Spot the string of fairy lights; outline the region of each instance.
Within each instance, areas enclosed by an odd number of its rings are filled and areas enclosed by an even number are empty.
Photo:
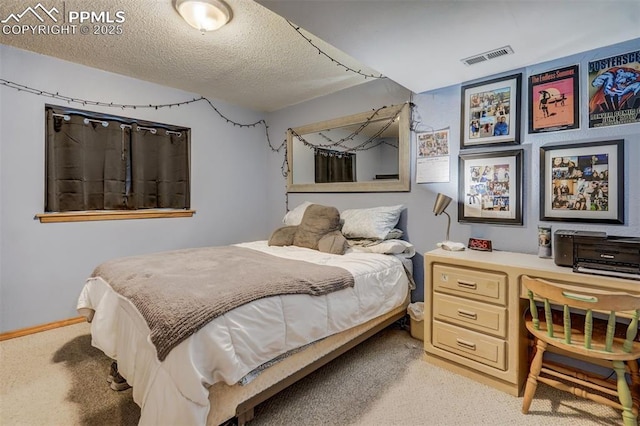
[[[0,79],[0,84],[13,89],[36,95],[48,97],[69,103],[80,104],[84,106],[93,106],[108,107],[124,109],[154,109],[156,110],[164,108],[180,107],[194,103],[204,101],[223,119],[227,122],[239,127],[255,127],[262,124],[267,129],[266,121],[262,119],[252,123],[246,124],[235,122],[224,115],[210,100],[205,97],[194,98],[189,100],[177,102],[160,104],[125,104],[91,100],[67,96],[57,92],[55,93],[44,90],[34,88],[3,79]],[[267,131],[266,132],[270,147],[276,152],[279,148],[273,148]]]
[[[203,96],[184,101],[160,104],[125,104],[92,100],[67,96],[55,91],[55,93],[35,88],[0,78],[0,84],[6,87],[32,94],[47,97],[74,104],[125,109],[156,109],[179,107],[199,102],[205,102],[215,111],[217,115],[228,123],[241,128],[248,128],[260,125],[264,126],[267,143],[272,152],[279,152],[284,149],[284,160],[281,167],[282,175],[286,178],[289,172],[286,149],[286,138],[277,148],[272,144],[266,121],[262,119],[252,123],[239,123],[227,117],[207,98]],[[382,75],[367,74],[346,65],[330,56],[315,44],[311,38],[304,35],[300,27],[287,20],[285,21],[306,41],[322,55],[346,71],[357,74],[365,78],[380,79],[387,78]],[[372,137],[358,146],[351,148],[347,147],[342,143],[354,138],[367,126],[379,110],[376,110],[372,117],[351,135],[331,145],[335,147],[340,147],[349,152],[366,149],[370,149],[378,145],[372,145],[366,148],[376,136]],[[307,146],[312,145],[296,134],[299,139]],[[394,122],[390,121],[385,129],[380,129],[379,135]]]
[[[359,127],[349,134],[336,141],[334,141],[325,134],[321,132],[317,133],[328,142],[327,144],[309,142],[305,137],[299,134],[292,129],[289,130],[295,138],[301,142],[303,146],[314,150],[315,153],[319,153],[326,156],[334,156],[341,157],[361,151],[372,149],[384,143],[397,147],[389,143],[383,139],[379,139],[382,134],[395,122],[400,113],[400,109],[386,122],[370,136],[365,140],[352,147],[348,146],[346,142],[355,140],[371,123],[380,121],[375,119],[386,106],[374,110]]]
[[[99,101],[68,96],[57,92],[52,92],[28,86],[4,79],[0,79],[0,85],[22,92],[47,97],[65,102],[69,104],[77,104],[85,106],[94,106],[124,109],[153,109],[157,110],[165,108],[180,107],[199,102],[205,102],[214,110],[217,115],[228,123],[241,128],[252,128],[260,125],[264,126],[267,143],[272,152],[279,152],[284,149],[285,151],[285,160],[281,168],[283,176],[286,177],[288,172],[288,167],[286,163],[286,140],[281,143],[278,147],[274,146],[269,135],[268,126],[264,118],[253,123],[240,123],[233,120],[224,115],[208,98],[202,96],[200,97],[178,102],[158,104],[127,104]]]
[[[159,104],[125,104],[92,100],[69,96],[35,88],[4,79],[0,79],[0,85],[22,92],[63,101],[69,104],[79,104],[85,106],[94,106],[125,109],[148,109],[177,108],[199,102],[204,102],[215,111],[217,115],[228,123],[241,128],[249,128],[264,125],[266,139],[270,150],[277,153],[284,150],[284,157],[281,167],[281,174],[286,179],[290,172],[288,161],[286,138],[277,148],[272,143],[269,134],[269,127],[264,119],[251,123],[240,123],[233,120],[224,115],[210,100],[203,96],[183,101]],[[329,153],[325,149],[322,155],[352,155],[356,152],[374,148],[381,143],[386,143],[396,148],[398,147],[384,140],[373,143],[386,129],[390,127],[399,115],[399,111],[371,136],[361,143],[354,147],[348,147],[345,142],[353,140],[374,121],[381,121],[376,119],[380,111],[387,107],[384,106],[374,110],[358,128],[350,134],[336,141],[331,140],[326,134],[319,132],[320,136],[327,140],[328,144],[313,144],[291,129],[287,129],[305,146],[313,150],[317,153],[324,148],[340,148],[343,151],[336,151]],[[413,102],[409,102],[411,110],[410,130],[414,131],[417,127],[414,123],[414,110],[416,106]],[[285,207],[288,212],[288,192],[285,190]],[[416,124],[421,123],[420,118]]]
[[[282,176],[287,178],[289,170],[286,138],[277,148],[272,144],[269,132],[269,127],[264,119],[259,120],[253,123],[239,123],[227,117],[207,98],[203,96],[183,101],[159,104],[127,104],[99,101],[74,97],[35,88],[4,79],[0,79],[0,85],[23,92],[35,95],[47,97],[65,102],[69,104],[79,104],[85,106],[94,106],[125,109],[157,109],[179,107],[199,102],[206,102],[215,112],[225,122],[241,128],[249,128],[264,125],[265,134],[269,148],[273,152],[284,150],[284,158],[281,168]],[[397,116],[391,118],[388,123],[381,128],[365,141],[353,147],[348,147],[345,142],[354,140],[375,118],[379,111],[386,107],[381,107],[374,111],[361,126],[349,135],[337,141],[333,141],[324,134],[320,133],[322,137],[328,140],[329,144],[312,144],[291,129],[293,135],[306,146],[317,152],[323,148],[340,148],[340,151],[332,151],[339,155],[345,155],[374,148],[382,143],[396,147],[385,140],[373,142],[393,123]],[[382,75],[367,74],[348,66],[333,58],[317,46],[312,39],[304,35],[299,27],[287,20],[287,22],[293,29],[322,55],[337,65],[345,69],[345,71],[357,74],[365,78],[380,79],[387,78]],[[411,102],[412,111],[414,106]]]
[[[206,97],[193,98],[184,101],[160,104],[125,104],[92,100],[67,96],[58,92],[54,93],[13,82],[5,79],[0,79],[0,85],[27,93],[59,100],[69,103],[93,106],[107,107],[125,109],[156,109],[179,107],[199,102],[205,102],[215,111],[217,115],[228,123],[241,128],[249,128],[264,125],[266,139],[271,152],[279,152],[284,149],[284,158],[281,168],[282,175],[286,178],[289,172],[287,157],[286,139],[277,147],[272,144],[268,129],[269,128],[264,118],[253,123],[239,123],[227,117]],[[377,140],[393,123],[397,118],[400,112],[389,118],[387,122],[364,141],[350,148],[345,142],[352,141],[369,126],[372,122],[376,121],[377,116],[386,106],[374,109],[370,116],[354,131],[338,140],[334,141],[322,132],[317,133],[329,143],[311,143],[292,129],[289,129],[294,137],[298,139],[304,146],[317,152],[321,151],[326,155],[328,149],[334,149],[330,155],[345,155],[374,148],[382,143],[398,148],[384,139]],[[412,112],[411,116],[414,117],[414,104],[410,102]],[[411,130],[415,130],[415,126],[411,125]],[[419,124],[421,119],[416,120]]]
[[[78,104],[85,106],[95,106],[125,109],[156,109],[179,107],[199,102],[204,102],[212,108],[218,116],[228,123],[241,128],[252,128],[260,125],[264,126],[266,139],[271,152],[279,152],[284,149],[285,158],[281,167],[282,175],[286,178],[289,171],[286,152],[286,139],[277,147],[272,144],[268,129],[269,128],[264,118],[253,123],[239,123],[227,117],[206,97],[193,98],[185,101],[159,104],[127,104],[99,101],[74,97],[35,88],[0,78],[0,85],[27,93],[51,98],[69,103]],[[292,134],[305,146],[311,149],[341,149],[337,153],[352,153],[374,148],[382,143],[389,143],[377,139],[391,126],[399,114],[398,112],[373,134],[364,141],[353,147],[346,146],[345,142],[352,141],[375,120],[380,111],[387,107],[383,106],[375,110],[358,128],[348,135],[336,141],[331,140],[326,134],[318,133],[330,143],[324,144],[312,143],[291,129]]]
[[[281,167],[282,176],[286,179],[290,171],[288,161],[286,138],[277,148],[272,144],[269,132],[269,127],[264,119],[259,120],[253,123],[240,123],[233,120],[224,115],[210,100],[203,96],[183,101],[159,104],[126,104],[85,99],[39,89],[4,79],[0,79],[0,85],[22,92],[47,97],[65,102],[69,104],[79,104],[85,106],[94,106],[125,109],[149,109],[176,108],[199,102],[205,102],[214,110],[217,115],[227,123],[232,124],[236,127],[245,128],[255,127],[260,125],[264,126],[265,134],[270,151],[278,153],[284,150],[284,158]],[[395,117],[375,135],[356,147],[348,147],[343,143],[356,137],[374,118],[382,107],[377,110],[351,135],[336,142],[331,141],[325,134],[319,134],[331,142],[328,146],[339,147],[349,153],[373,148],[382,143],[398,148],[384,140],[373,145],[372,141],[392,124]],[[348,72],[354,73],[365,78],[380,79],[387,78],[381,74],[377,75],[364,73],[340,62],[332,57],[317,46],[312,39],[303,34],[301,28],[286,20],[289,25],[321,55],[325,57],[338,66],[343,68]],[[305,146],[309,146],[313,149],[318,150],[312,145],[299,135],[294,133],[297,138],[302,141]],[[285,191],[286,207],[288,211],[288,192]],[[415,105],[410,101],[412,113]]]
[[[304,35],[300,27],[295,25],[287,19],[287,23],[303,38],[312,46],[317,50],[319,54],[324,56],[330,60],[338,66],[343,68],[347,71],[363,76],[366,80],[367,78],[378,79],[382,79],[387,78],[381,74],[376,75],[372,74],[366,74],[360,70],[356,70],[336,60],[329,55],[321,49],[314,43],[312,39]]]

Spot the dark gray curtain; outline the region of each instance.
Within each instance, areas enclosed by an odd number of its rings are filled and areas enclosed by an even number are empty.
[[[343,153],[339,156],[335,155],[335,151],[316,149],[315,156],[315,183],[355,182],[355,172],[354,168],[355,160],[355,154],[351,153]]]
[[[66,121],[61,117],[55,117],[52,110],[47,110],[46,167],[46,192],[45,211],[49,212],[120,209],[124,208],[124,194],[126,162],[122,155],[122,130],[117,122],[109,122],[109,127],[104,127],[99,123],[84,124],[82,116],[72,115],[70,120]]]
[[[133,208],[139,209],[150,208],[172,208],[181,209],[188,208],[190,204],[189,184],[188,137],[187,132],[183,131],[181,136],[169,134],[163,129],[158,129],[155,134],[147,130],[138,130],[135,126],[132,134],[131,165],[131,180],[132,184],[131,193],[129,198]]]
[[[50,212],[97,210],[115,210],[161,208],[185,209],[190,207],[189,139],[190,135],[188,129],[168,133],[166,129],[154,126],[156,133],[145,130],[137,130],[137,124],[121,126],[122,121],[114,119],[104,119],[109,124],[106,128],[99,122],[84,123],[84,115],[68,114],[71,120],[67,121],[53,113],[63,114],[64,112],[48,107],[46,113],[46,190],[45,211]]]

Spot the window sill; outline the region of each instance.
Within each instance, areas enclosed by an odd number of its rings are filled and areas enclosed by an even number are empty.
[[[48,213],[36,214],[34,219],[39,219],[41,223],[77,222],[88,221],[98,221],[115,220],[138,219],[166,218],[187,217],[191,217],[195,214],[195,210],[163,209],[147,209],[143,210],[138,210],[126,211],[122,210],[114,211],[107,211],[103,210],[97,211],[81,211],[54,213]]]

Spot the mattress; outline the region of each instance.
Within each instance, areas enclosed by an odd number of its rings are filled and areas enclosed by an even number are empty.
[[[108,283],[99,277],[88,279],[78,299],[78,311],[85,316],[93,315],[91,322],[92,344],[110,357],[118,361],[119,370],[133,388],[133,399],[141,408],[140,425],[175,424],[205,424],[209,410],[209,386],[221,382],[231,386],[237,383],[249,373],[269,360],[308,344],[364,323],[402,305],[409,291],[409,282],[402,259],[391,255],[350,251],[341,256],[298,247],[270,247],[265,240],[237,245],[286,258],[341,267],[352,273],[355,281],[354,287],[321,296],[297,295],[284,295],[260,299],[237,308],[215,319],[174,348],[162,363],[158,360],[155,348],[150,340],[148,326],[133,304],[112,290]]]

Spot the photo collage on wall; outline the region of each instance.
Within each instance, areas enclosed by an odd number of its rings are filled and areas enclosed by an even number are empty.
[[[513,224],[522,224],[522,201],[521,197],[522,173],[522,162],[523,150],[500,151],[480,153],[464,153],[459,156],[459,168],[461,175],[459,185],[459,207],[458,221],[465,222]]]
[[[477,139],[481,139],[496,136],[503,136],[508,134],[509,125],[510,105],[511,96],[509,87],[500,87],[490,91],[482,92],[471,95],[470,102],[470,140]]]
[[[552,210],[576,210],[609,211],[608,199],[609,185],[609,163],[608,154],[595,154],[591,155],[562,157],[552,157],[552,189],[553,193]]]
[[[462,151],[459,155],[459,180],[458,191],[460,199],[458,221],[463,222],[522,224],[521,201],[521,170],[523,150],[496,150],[496,151],[468,152]],[[520,130],[519,132],[520,96],[522,74],[516,74],[462,86],[461,92],[462,98],[461,149],[519,144]]]
[[[510,208],[509,186],[510,186],[510,164],[494,164],[496,165],[474,166],[469,166],[470,183],[467,189],[467,204],[473,209],[478,209],[485,213],[491,211],[501,211],[508,212]]]
[[[521,73],[482,82],[462,86],[461,94],[462,98],[461,109],[461,114],[463,118],[461,122],[461,149],[485,145],[497,145],[518,144],[520,132],[519,121]]]
[[[620,224],[624,223],[624,139],[617,140],[551,145],[545,145],[540,148],[540,220],[551,221],[561,221],[615,223]]]

